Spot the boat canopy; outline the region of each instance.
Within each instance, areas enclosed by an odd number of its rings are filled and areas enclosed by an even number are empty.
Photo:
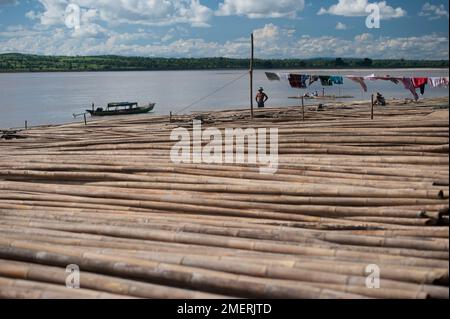
[[[108,104],[108,108],[121,107],[129,107],[138,106],[138,103],[136,102],[117,102],[115,103],[110,103]]]

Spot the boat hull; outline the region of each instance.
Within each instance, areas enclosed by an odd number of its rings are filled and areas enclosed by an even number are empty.
[[[143,114],[151,112],[154,108],[155,104],[150,104],[149,106],[143,107],[139,107],[130,109],[114,110],[107,110],[99,111],[85,110],[92,116],[109,116],[128,115],[139,114]]]

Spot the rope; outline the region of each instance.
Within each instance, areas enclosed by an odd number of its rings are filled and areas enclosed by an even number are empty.
[[[215,90],[211,93],[197,100],[180,110],[175,113],[175,115],[177,115],[182,112],[192,107],[202,101],[212,96],[221,90],[229,86],[234,83],[243,78],[243,77],[248,75],[247,71],[246,73],[244,73],[237,78],[227,83],[221,87]]]

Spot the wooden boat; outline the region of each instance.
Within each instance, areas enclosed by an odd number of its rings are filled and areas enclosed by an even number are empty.
[[[154,109],[155,103],[151,103],[146,106],[138,106],[138,103],[134,102],[133,103],[127,102],[120,102],[118,103],[109,103],[106,108],[107,109],[100,108],[89,110],[85,110],[92,116],[106,116],[121,115],[142,114],[150,112]]]

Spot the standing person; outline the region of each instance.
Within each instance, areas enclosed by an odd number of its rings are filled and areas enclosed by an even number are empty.
[[[269,98],[266,93],[265,93],[263,88],[261,87],[258,91],[257,95],[256,96],[256,101],[258,105],[258,108],[262,108],[265,107],[265,103]]]

